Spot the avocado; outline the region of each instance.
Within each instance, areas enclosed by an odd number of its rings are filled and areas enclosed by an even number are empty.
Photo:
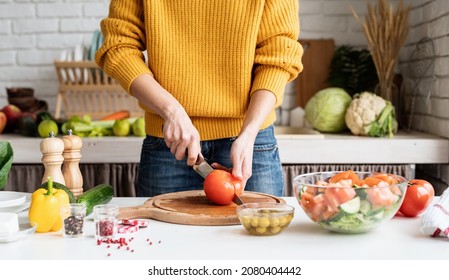
[[[30,137],[37,137],[38,135],[37,128],[37,124],[33,117],[29,116],[24,116],[19,119],[19,125],[18,123],[19,131],[18,129],[19,134]]]

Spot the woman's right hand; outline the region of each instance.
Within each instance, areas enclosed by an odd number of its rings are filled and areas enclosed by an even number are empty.
[[[131,93],[143,104],[161,116],[165,121],[162,129],[165,142],[171,153],[175,155],[176,159],[181,160],[187,155],[187,164],[192,167],[196,162],[201,151],[200,144],[200,138],[199,133],[194,126],[186,112],[180,103],[168,92],[149,74],[142,74],[133,81],[130,88]]]
[[[179,112],[179,113],[169,118],[166,118],[165,122],[163,126],[163,132],[165,143],[177,160],[182,160],[187,154],[187,165],[192,166],[195,164],[201,152],[200,139],[199,133],[192,123],[190,119],[187,114],[183,112]]]

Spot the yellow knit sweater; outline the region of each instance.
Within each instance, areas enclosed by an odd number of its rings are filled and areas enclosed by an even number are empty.
[[[129,92],[131,84],[135,78],[144,73],[150,74],[182,104],[200,134],[202,141],[237,136],[242,126],[248,104],[252,93],[259,89],[270,90],[276,97],[276,107],[281,104],[286,83],[295,78],[302,69],[301,59],[302,49],[297,40],[299,35],[299,5],[297,0],[187,0],[180,1],[169,0],[111,0],[109,14],[101,23],[102,32],[105,38],[103,46],[97,51],[95,58],[97,63],[106,73],[114,78]],[[141,105],[145,110],[146,132],[151,135],[162,137],[163,118]],[[261,128],[267,127],[275,121],[275,114],[273,109]],[[148,61],[144,62],[143,50],[147,51]]]

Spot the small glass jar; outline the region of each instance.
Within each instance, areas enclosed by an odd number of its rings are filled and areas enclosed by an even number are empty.
[[[63,226],[63,236],[66,237],[73,238],[78,237],[82,237],[83,235],[84,222],[86,214],[86,206],[83,204],[73,203],[61,207],[61,215]]]
[[[116,205],[107,204],[98,205],[94,206],[93,210],[95,229],[95,236],[97,240],[100,239],[114,238],[117,233],[118,222],[117,217],[119,213],[119,207]]]

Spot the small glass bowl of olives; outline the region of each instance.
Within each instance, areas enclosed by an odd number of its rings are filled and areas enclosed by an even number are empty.
[[[236,210],[237,216],[244,228],[252,235],[267,236],[278,234],[288,227],[294,215],[294,207],[284,203],[266,202],[259,203],[246,203],[237,207]]]

